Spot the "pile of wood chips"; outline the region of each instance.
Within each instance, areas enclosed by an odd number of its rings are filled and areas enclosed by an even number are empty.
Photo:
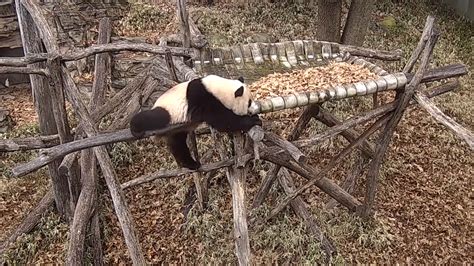
[[[276,73],[265,76],[249,85],[255,100],[288,95],[295,92],[299,92],[314,91],[327,88],[328,86],[332,86],[357,82],[367,80],[371,80],[379,77],[363,66],[350,64],[343,62],[332,62],[326,66],[320,67],[315,67],[293,71],[288,73]]]

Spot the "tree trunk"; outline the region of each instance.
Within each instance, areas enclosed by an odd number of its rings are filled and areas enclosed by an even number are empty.
[[[319,0],[318,5],[318,26],[317,30],[319,40],[326,41],[339,42],[340,40],[341,11],[342,1],[340,0]]]
[[[31,86],[35,108],[38,116],[40,131],[42,135],[52,135],[58,133],[53,111],[53,107],[48,80],[44,77],[37,75],[30,75]],[[44,52],[38,30],[31,16],[25,8],[21,5],[19,0],[16,0],[16,7],[20,30],[22,38],[24,53],[26,55]],[[57,209],[62,218],[68,221],[72,216],[73,212],[70,206],[69,184],[67,180],[62,180],[58,172],[58,168],[60,164],[61,158],[50,163],[48,167],[49,173],[52,179],[53,188],[55,201]],[[45,63],[38,63],[31,66],[45,68]]]
[[[375,0],[368,0],[364,1],[360,0],[352,0],[347,20],[344,29],[342,37],[342,43],[347,44],[358,46],[362,46],[366,35],[369,23],[371,19],[372,12],[375,6]]]

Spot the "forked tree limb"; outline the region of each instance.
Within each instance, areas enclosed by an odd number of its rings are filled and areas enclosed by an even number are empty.
[[[20,0],[20,2],[26,9],[32,17],[34,21],[36,26],[41,34],[41,38],[49,54],[55,55],[59,53],[59,47],[57,39],[58,35],[54,28],[50,27],[43,12],[44,12],[42,8],[37,1],[33,0]]]
[[[417,88],[420,83],[427,68],[435,45],[439,34],[436,28],[434,28],[434,18],[430,16],[427,19],[424,32],[430,36],[424,48],[419,68],[417,70],[415,75],[399,98],[399,102],[390,120],[387,124],[380,138],[380,141],[377,146],[374,158],[371,162],[367,176],[366,190],[363,213],[361,213],[363,217],[369,217],[371,214],[374,202],[377,185],[377,180],[384,157],[388,149],[389,144],[397,126],[403,115],[406,108],[409,104]],[[426,36],[422,36],[422,38],[426,38]]]
[[[417,102],[432,116],[439,122],[455,133],[459,138],[464,140],[469,146],[474,151],[474,134],[470,131],[462,126],[450,117],[443,113],[434,103],[434,102],[420,92],[415,92],[414,97]]]

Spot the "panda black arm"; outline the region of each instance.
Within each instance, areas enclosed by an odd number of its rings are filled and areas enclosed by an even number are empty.
[[[262,126],[262,122],[257,115],[251,116],[246,115],[242,116],[237,115],[230,111],[225,111],[227,112],[222,112],[209,115],[206,117],[205,122],[215,129],[221,132],[234,132],[243,131],[247,132],[254,126],[258,125]]]

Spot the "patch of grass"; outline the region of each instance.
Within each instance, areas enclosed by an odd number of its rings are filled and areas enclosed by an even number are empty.
[[[301,6],[280,4],[270,4],[260,3],[248,9],[243,9],[235,6],[223,5],[218,8],[205,8],[199,7],[194,9],[193,13],[195,17],[199,17],[197,24],[203,33],[210,38],[210,45],[217,47],[227,46],[239,43],[245,43],[254,41],[255,35],[264,35],[272,41],[280,41],[296,39],[302,39],[314,37],[315,31],[314,26],[316,22],[313,9],[309,8],[301,8]]]
[[[66,245],[65,245],[69,230],[67,224],[62,223],[59,216],[51,212],[47,212],[41,219],[35,230],[29,234],[20,236],[18,240],[3,254],[2,259],[8,265],[26,265],[34,263],[48,263],[60,261],[64,261],[64,257],[66,250]],[[41,257],[37,255],[49,249],[54,249],[53,257]]]
[[[36,123],[31,123],[23,125],[22,125],[15,129],[6,133],[0,133],[0,139],[21,138],[36,136],[40,134],[39,129],[39,125]]]
[[[130,4],[130,8],[128,14],[125,15],[119,23],[118,28],[118,32],[123,35],[133,35],[142,34],[146,32],[155,32],[159,29],[163,29],[166,24],[172,19],[171,13],[161,9],[149,4],[144,3],[140,1],[132,1]]]
[[[112,144],[112,148],[110,152],[110,155],[114,166],[117,167],[125,167],[133,162],[132,158],[134,151],[132,147],[133,143],[132,145],[125,142],[118,142],[120,143],[116,143]]]

